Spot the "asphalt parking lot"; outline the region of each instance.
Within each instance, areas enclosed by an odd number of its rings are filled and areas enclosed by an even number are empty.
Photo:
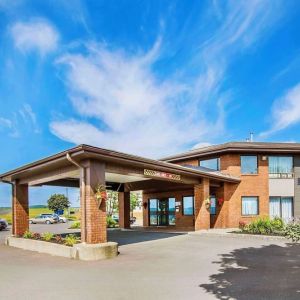
[[[4,238],[9,232],[0,232],[0,259],[1,263],[0,274],[0,291],[1,299],[51,299],[59,297],[66,299],[218,299],[300,299],[300,245],[289,243],[283,240],[270,240],[207,236],[196,236],[185,234],[158,233],[114,230],[109,232],[108,239],[120,242],[120,255],[115,259],[93,262],[85,262],[56,257],[8,247],[4,245]],[[68,232],[67,223],[58,225],[34,225],[33,231],[45,231]]]

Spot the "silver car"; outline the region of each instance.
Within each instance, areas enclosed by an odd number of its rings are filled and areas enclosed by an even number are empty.
[[[53,224],[58,222],[57,218],[56,218],[52,215],[39,215],[34,218],[31,218],[29,221],[30,224]]]

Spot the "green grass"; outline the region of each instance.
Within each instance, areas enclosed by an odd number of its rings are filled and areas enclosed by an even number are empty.
[[[33,206],[35,207],[30,207],[29,212],[29,218],[32,218],[40,214],[47,213],[54,213],[46,207],[40,206]],[[0,219],[3,219],[7,220],[7,221],[10,225],[12,221],[12,213],[11,208],[0,208]],[[77,220],[78,214],[74,214],[76,215],[71,215],[71,217],[73,220]],[[64,215],[67,217],[67,214]]]

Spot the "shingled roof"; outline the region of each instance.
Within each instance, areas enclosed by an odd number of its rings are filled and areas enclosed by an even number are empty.
[[[199,157],[217,154],[226,153],[236,152],[249,153],[287,153],[300,153],[300,143],[282,143],[260,142],[229,142],[227,143],[199,148],[178,154],[166,157],[160,160],[168,162],[173,162],[180,161],[186,159]]]

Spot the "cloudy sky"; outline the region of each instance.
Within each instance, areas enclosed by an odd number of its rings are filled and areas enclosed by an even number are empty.
[[[96,1],[64,0],[50,1],[0,0],[0,115],[1,153],[0,173],[81,143],[157,158],[162,156],[205,145],[235,140],[245,140],[250,131],[255,133],[256,141],[300,141],[300,4],[298,0],[232,1],[179,1],[159,0],[155,1],[129,0]],[[36,189],[32,192],[33,204],[43,202],[53,190],[43,191]],[[0,185],[0,207],[10,203],[8,187]],[[71,192],[73,202],[78,200],[76,192]]]

